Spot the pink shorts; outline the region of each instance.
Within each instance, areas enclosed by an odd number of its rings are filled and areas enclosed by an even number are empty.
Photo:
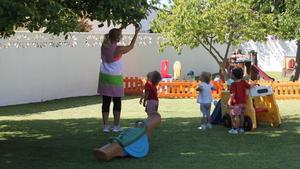
[[[245,113],[246,107],[246,105],[244,104],[236,104],[238,105],[233,105],[229,106],[230,112],[230,114],[234,116],[239,115],[243,112],[244,113]]]
[[[156,100],[147,100],[146,111],[148,113],[153,113],[158,112],[158,101]]]

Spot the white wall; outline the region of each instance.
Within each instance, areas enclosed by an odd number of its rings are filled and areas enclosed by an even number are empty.
[[[265,43],[261,43],[250,41],[241,45],[240,48],[244,49],[246,51],[254,50],[258,52],[258,63],[259,67],[263,69],[265,71],[275,71],[277,72],[282,71],[282,67],[284,56],[296,56],[296,54],[297,46],[295,41],[282,41],[270,36],[267,42]]]
[[[0,49],[0,105],[5,105],[43,101],[53,99],[76,96],[87,95],[91,95],[95,94],[96,82],[97,81],[95,77],[98,75],[99,59],[99,50],[96,48],[78,47],[71,48],[67,47],[52,48],[54,47],[34,48],[30,47],[26,48],[18,48],[12,47],[5,49]]]
[[[100,62],[100,47],[103,36],[101,34],[79,33],[74,33],[70,40],[65,41],[63,37],[54,37],[46,34],[36,33],[17,33],[16,36],[6,39],[0,39],[0,106],[33,102],[37,102],[54,99],[69,97],[91,95],[95,95],[98,83],[98,74]],[[185,48],[179,57],[174,50],[168,47],[163,53],[158,53],[160,37],[154,34],[140,34],[135,47],[131,52],[124,56],[124,76],[144,76],[148,72],[154,70],[159,70],[160,62],[163,59],[170,59],[171,67],[170,73],[173,73],[172,66],[175,60],[181,61],[182,65],[182,71],[185,75],[189,70],[193,70],[198,74],[202,71],[206,71],[217,72],[217,66],[214,61],[204,49],[200,48],[192,50]],[[128,44],[132,35],[124,35],[124,41],[120,44]],[[41,45],[43,48],[32,47]],[[57,45],[61,47],[52,47]]]
[[[100,63],[100,46],[103,38],[103,34],[82,33],[72,33],[69,39],[65,40],[63,36],[58,37],[40,33],[19,33],[8,39],[0,39],[0,106],[33,102],[37,102],[54,99],[69,97],[92,95],[96,94],[98,82],[98,74]],[[182,73],[182,77],[191,69],[198,75],[202,71],[217,72],[218,66],[210,55],[201,47],[191,50],[185,47],[181,55],[177,54],[173,48],[166,48],[163,53],[159,53],[159,43],[162,39],[156,34],[139,34],[139,36],[134,49],[123,57],[124,61],[124,76],[144,76],[150,71],[159,70],[161,60],[165,59],[169,59],[170,63],[170,73],[173,73],[173,63],[177,60],[181,61]],[[266,71],[282,71],[281,64],[284,55],[292,56],[296,54],[296,46],[295,42],[287,42],[270,39],[266,44],[260,43],[249,42],[239,46],[247,51],[254,49],[258,52],[258,56],[259,66]],[[129,43],[132,35],[123,35],[123,40],[120,44],[124,45]],[[225,47],[219,46],[220,53],[224,53]]]
[[[143,39],[151,38],[151,42],[149,44],[149,40],[145,40],[147,45],[141,45],[141,38],[137,43],[137,47],[128,54],[124,56],[124,74],[128,76],[145,76],[149,71],[156,70],[160,70],[160,64],[161,60],[168,59],[170,62],[170,74],[173,74],[173,65],[176,60],[181,61],[181,66],[182,78],[189,70],[193,70],[196,74],[196,75],[201,73],[201,71],[205,71],[216,72],[218,71],[218,67],[216,62],[204,48],[198,48],[191,50],[186,47],[183,50],[181,55],[178,55],[174,49],[170,47],[166,48],[163,53],[159,53],[159,46],[157,40],[157,35],[148,35]],[[221,51],[225,51],[225,49]]]

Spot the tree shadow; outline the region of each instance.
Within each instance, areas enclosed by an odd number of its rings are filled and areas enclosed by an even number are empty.
[[[0,107],[0,116],[21,115],[27,115],[31,114],[44,112],[49,111],[53,111],[71,108],[73,108],[91,105],[98,104],[102,104],[102,97],[98,95],[94,96],[89,96],[77,97],[60,99],[48,101],[37,103],[22,104],[18,105],[4,106]],[[122,98],[122,100],[128,100],[137,98],[137,96],[127,96]]]
[[[101,121],[95,118],[79,119],[16,121],[12,123],[9,121],[0,121],[0,162],[2,168],[20,168],[20,166],[33,169],[48,168],[106,168],[129,168],[133,169],[138,168],[200,168],[240,168],[297,168],[299,163],[297,159],[300,148],[300,137],[299,129],[300,117],[296,116],[290,116],[283,119],[283,125],[279,128],[272,128],[268,126],[258,126],[258,130],[238,135],[229,135],[226,128],[220,125],[214,125],[213,129],[202,131],[196,130],[200,119],[196,118],[169,118],[163,119],[160,128],[156,129],[153,136],[150,141],[150,152],[148,156],[141,159],[125,158],[112,160],[111,162],[98,162],[94,157],[92,153],[93,148],[100,147],[108,143],[108,138],[118,135],[114,133],[104,134],[101,131]],[[131,127],[137,119],[122,119],[123,126],[127,127]]]

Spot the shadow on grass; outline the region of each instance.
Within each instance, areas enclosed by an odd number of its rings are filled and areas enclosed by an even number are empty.
[[[227,134],[227,129],[220,125],[215,125],[212,130],[201,131],[197,130],[198,118],[171,118],[163,119],[161,127],[154,131],[154,135],[151,139],[150,152],[146,158],[138,159],[129,158],[117,159],[110,162],[98,162],[94,157],[92,153],[92,149],[107,144],[109,137],[117,135],[113,133],[105,134],[101,133],[101,125],[99,119],[81,119],[16,121],[12,123],[9,121],[0,121],[0,160],[1,168],[26,168],[35,169],[58,168],[62,169],[69,168],[84,169],[89,168],[108,168],[112,169],[116,168],[135,169],[141,168],[145,169],[150,168],[217,168],[298,168],[298,157],[300,149],[300,140],[299,127],[300,117],[293,116],[284,119],[284,123],[281,128],[272,128],[268,126],[259,126],[257,131],[239,135],[231,135]],[[136,119],[123,119],[123,126],[128,127],[132,126]]]
[[[0,116],[19,115],[26,115],[43,112],[50,111],[60,110],[64,109],[73,108],[91,105],[97,104],[101,104],[102,102],[102,96],[86,96],[82,97],[78,97],[61,99],[54,100],[37,103],[23,104],[19,105],[5,106],[0,107]],[[130,96],[126,97],[123,97],[122,100],[128,100],[138,98],[135,96]]]

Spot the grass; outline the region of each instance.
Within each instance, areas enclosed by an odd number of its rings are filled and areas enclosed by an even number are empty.
[[[216,169],[221,168],[244,168],[299,168],[300,136],[300,129],[299,100],[283,101],[278,101],[283,121],[281,128],[272,128],[268,126],[259,126],[256,131],[236,136],[227,134],[227,129],[220,125],[216,125],[209,131],[200,131],[196,129],[199,122],[199,107],[193,99],[178,99],[170,100],[160,99],[160,110],[163,120],[160,128],[155,131],[151,142],[149,155],[143,159],[119,158],[109,162],[100,162],[95,159],[92,153],[93,148],[100,147],[108,142],[108,138],[116,135],[112,133],[104,135],[101,131],[100,96],[91,96],[58,100],[41,103],[14,106],[0,107],[0,168],[7,169],[23,168],[28,169],[50,169],[54,168],[67,169],[92,169],[96,168],[123,169],[154,169],[167,168],[171,169],[210,168]],[[138,103],[138,98],[126,97],[123,101],[122,123],[123,127],[130,127],[138,119],[147,117],[142,108]]]
[[[266,72],[269,76],[273,78],[277,81],[289,81],[290,79],[290,77],[284,77],[282,76],[282,72]]]

